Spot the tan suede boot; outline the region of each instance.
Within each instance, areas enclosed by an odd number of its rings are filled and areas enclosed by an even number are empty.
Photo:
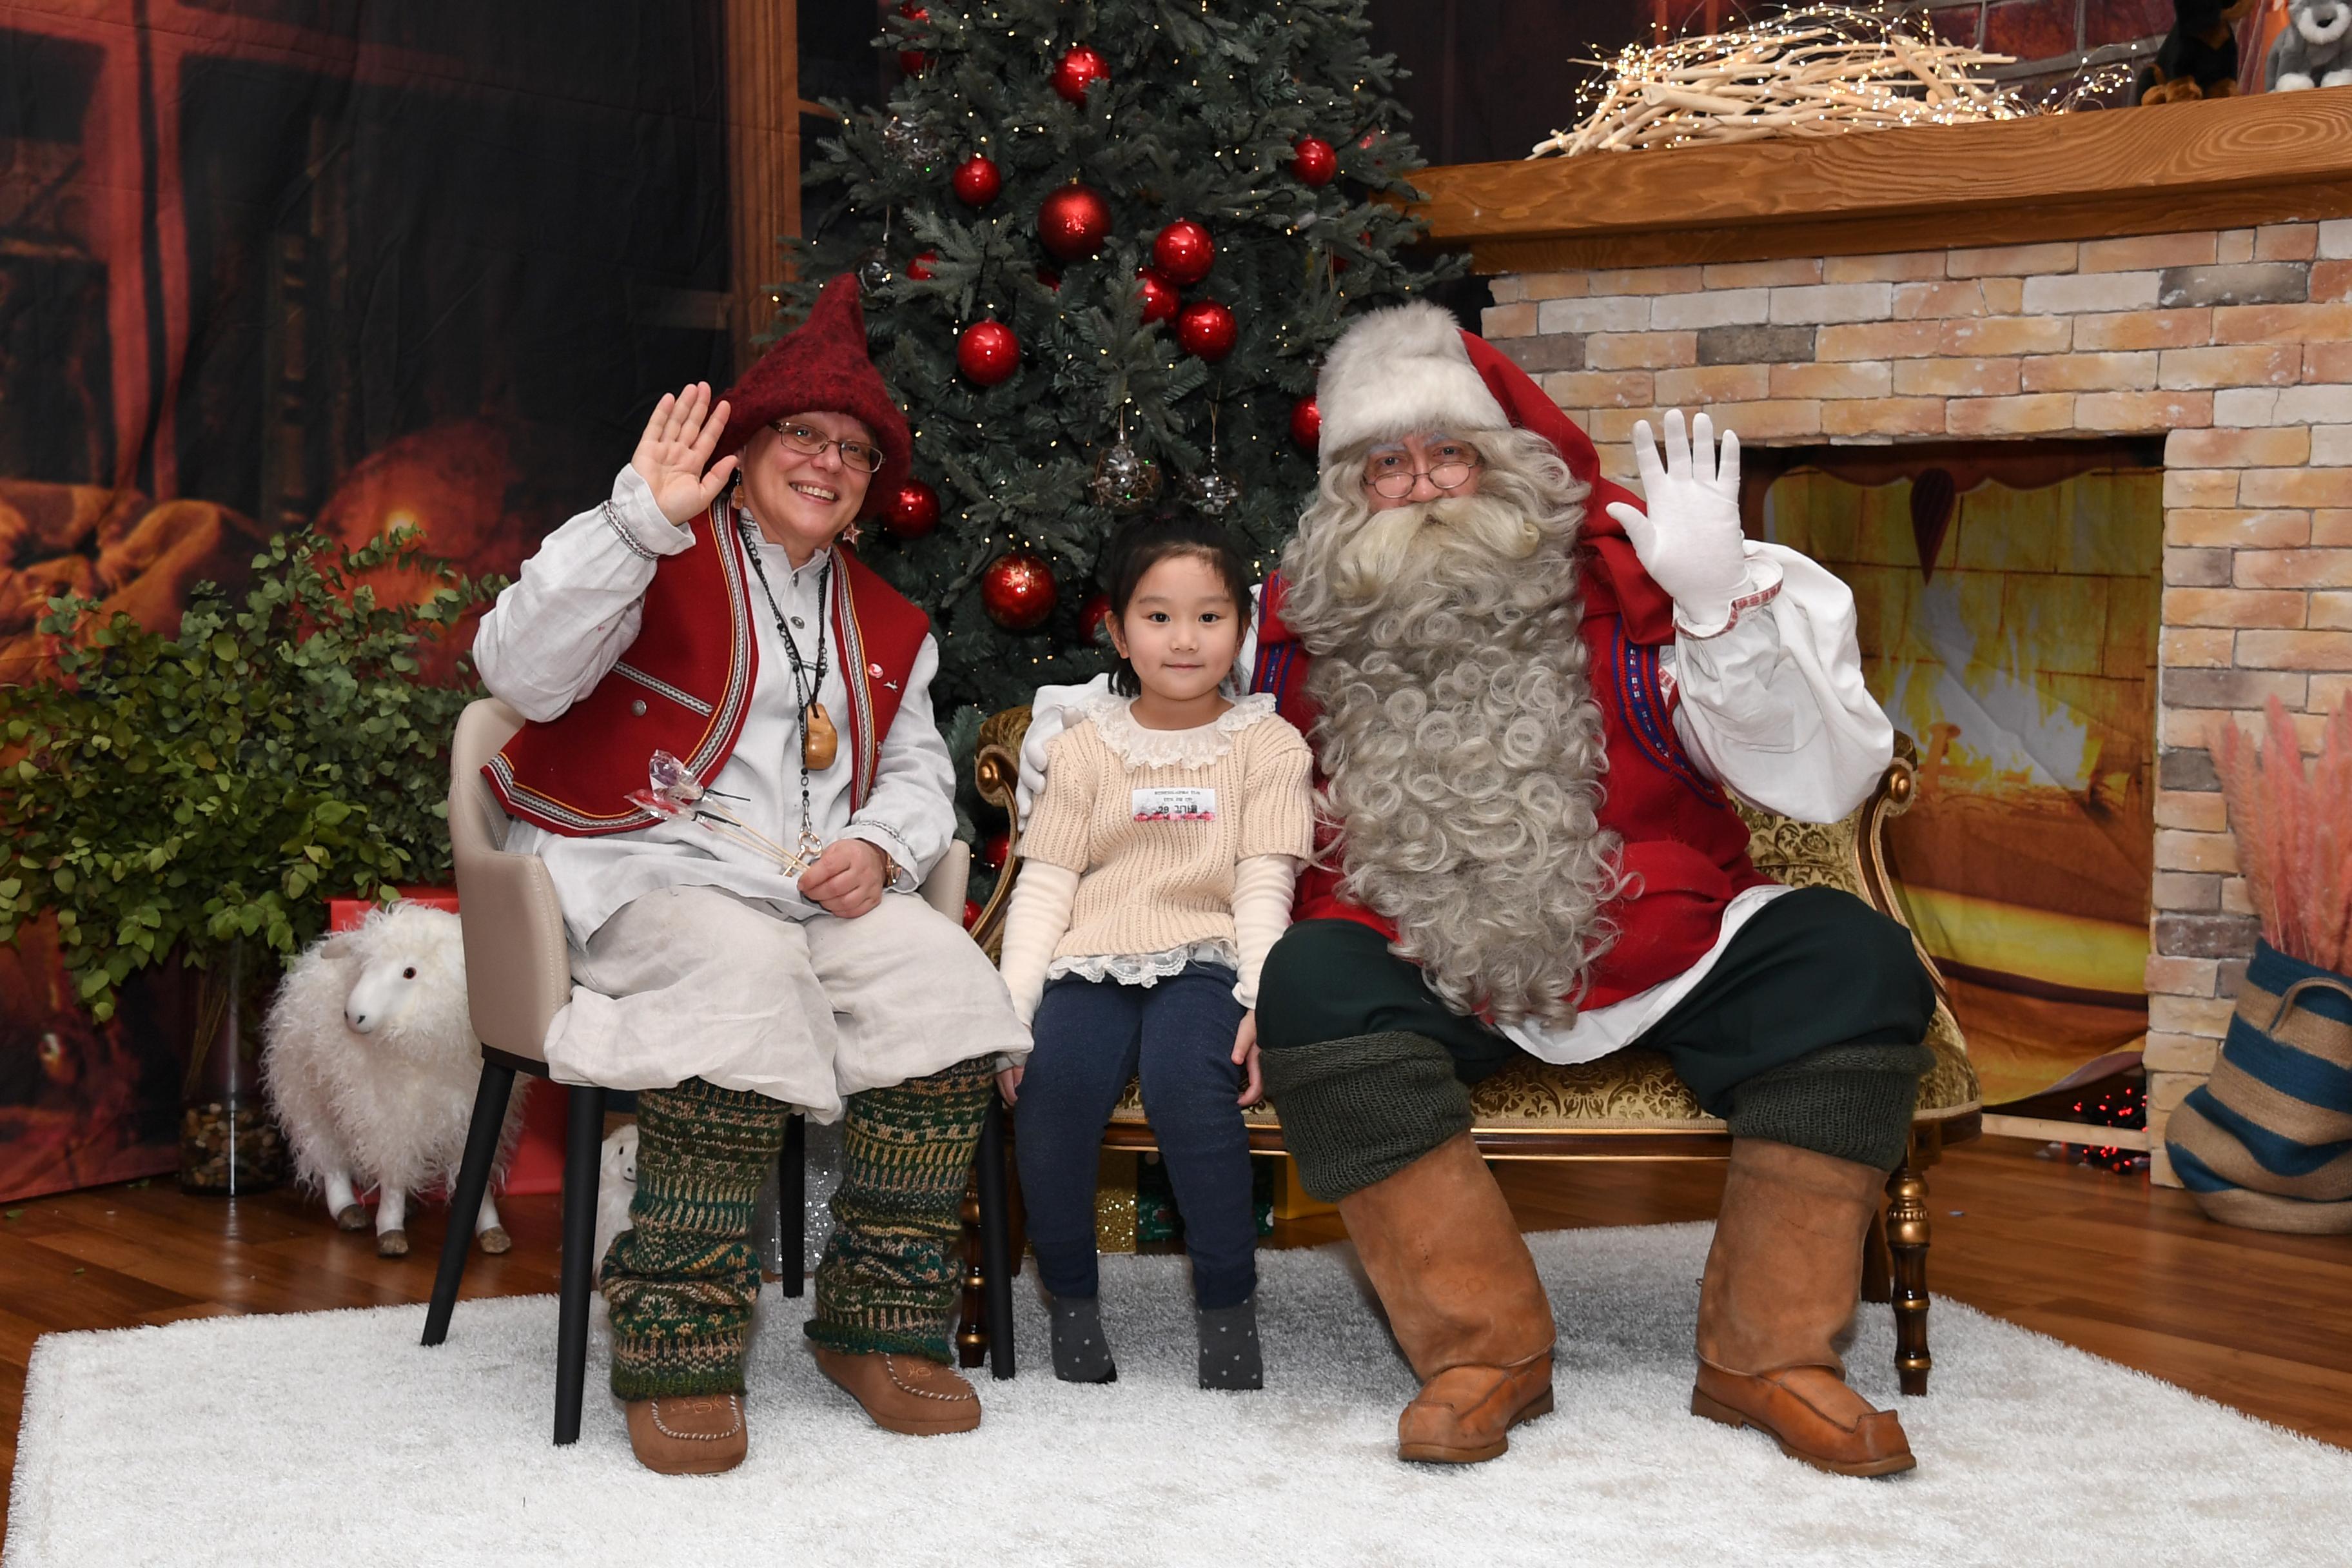
[[[1398,1342],[1424,1386],[1399,1419],[1399,1458],[1426,1462],[1465,1463],[1486,1460],[1506,1452],[1509,1427],[1551,1411],[1551,1354],[1555,1332],[1549,1300],[1507,1203],[1467,1133],[1464,1132],[1381,1182],[1339,1200],[1339,1209]]]
[[[1853,1315],[1859,1289],[1863,1242],[1885,1177],[1870,1166],[1769,1141],[1735,1141],[1726,1188],[1702,1286],[1696,1340],[1698,1365],[1692,1412],[1736,1427],[1755,1426],[1769,1433],[1790,1457],[1832,1473],[1873,1477],[1909,1470],[1916,1463],[1895,1413],[1876,1410],[1843,1382],[1843,1366],[1831,1342]]]
[[[635,1457],[648,1468],[665,1475],[711,1474],[730,1470],[742,1462],[749,1446],[742,1395],[730,1394],[665,1396],[625,1402],[625,1424]]]

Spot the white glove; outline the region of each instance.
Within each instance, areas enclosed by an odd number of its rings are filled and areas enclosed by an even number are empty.
[[[1709,415],[1698,413],[1686,440],[1683,413],[1678,408],[1666,414],[1663,470],[1648,422],[1636,422],[1633,447],[1647,513],[1622,502],[1610,504],[1609,514],[1623,526],[1643,568],[1675,600],[1677,621],[1693,636],[1712,636],[1725,629],[1748,575],[1739,504],[1738,443],[1735,433],[1725,431],[1718,454]]]
[[[1018,823],[1025,825],[1031,806],[1043,790],[1047,755],[1052,742],[1070,724],[1087,701],[1110,690],[1110,677],[1106,673],[1083,685],[1041,687],[1034,693],[1031,706],[1033,717],[1020,752],[1016,786],[1016,813]]]

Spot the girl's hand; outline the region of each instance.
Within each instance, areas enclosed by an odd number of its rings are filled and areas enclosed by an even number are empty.
[[[680,527],[709,508],[727,484],[739,464],[733,455],[703,471],[727,423],[730,406],[724,401],[710,408],[710,388],[707,383],[695,383],[676,395],[665,394],[655,407],[632,458],[632,466],[646,484],[667,521]]]
[[[1017,1103],[1019,1086],[1024,1075],[1024,1068],[1019,1064],[1000,1069],[995,1078],[1000,1093],[1007,1107]]]
[[[1255,1009],[1246,1013],[1239,1026],[1231,1059],[1244,1070],[1245,1080],[1242,1093],[1237,1098],[1237,1105],[1245,1108],[1257,1104],[1264,1097],[1260,1054]]]

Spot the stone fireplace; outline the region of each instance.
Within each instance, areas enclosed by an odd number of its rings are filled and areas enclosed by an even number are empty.
[[[1671,407],[1709,408],[1751,448],[1860,447],[2137,442],[2161,510],[2160,563],[2151,555],[2154,659],[2145,1057],[2158,1180],[2171,1180],[2161,1153],[2163,1119],[2211,1068],[2254,933],[2206,742],[2217,716],[2249,721],[2275,696],[2310,733],[2352,689],[2352,89],[2264,99],[1782,142],[1429,171],[1427,212],[1438,239],[1468,246],[1493,290],[1483,328],[1594,437],[1612,474],[1630,478],[1633,425]]]

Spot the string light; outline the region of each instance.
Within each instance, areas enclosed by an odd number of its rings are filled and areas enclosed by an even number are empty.
[[[1574,130],[1556,132],[1530,152],[1529,158],[1751,140],[1766,136],[1820,136],[1868,129],[2007,120],[2075,110],[2130,79],[2129,64],[2104,67],[2083,75],[2040,100],[1972,74],[1980,68],[2014,64],[2014,58],[1923,37],[1906,11],[1884,3],[1863,8],[1819,5],[1790,9],[1764,23],[1646,46],[1628,45],[1611,58],[1580,61],[1604,73],[1579,88],[1575,100],[1582,115]]]

